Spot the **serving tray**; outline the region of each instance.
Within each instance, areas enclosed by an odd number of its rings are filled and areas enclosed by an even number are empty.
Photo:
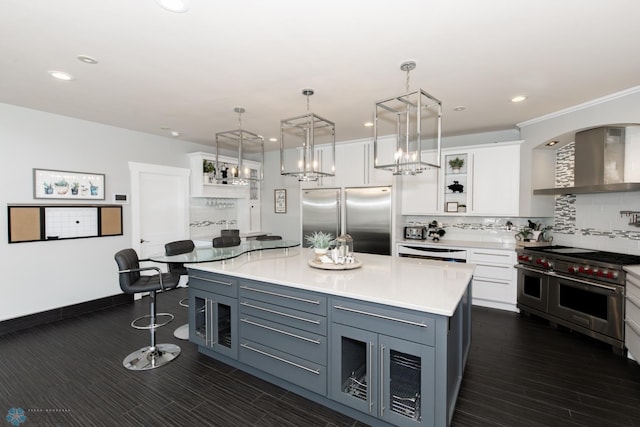
[[[314,259],[308,259],[308,265],[314,268],[322,269],[327,270],[349,270],[358,268],[364,265],[362,261],[357,259],[352,263],[339,264],[327,263],[323,263]]]

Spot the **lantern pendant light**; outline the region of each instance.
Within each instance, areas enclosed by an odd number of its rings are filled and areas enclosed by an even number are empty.
[[[262,180],[262,167],[252,168],[245,161],[250,160],[260,164],[264,163],[264,140],[262,136],[256,134],[242,129],[242,115],[245,111],[244,107],[239,106],[234,108],[234,112],[238,113],[238,118],[239,128],[236,130],[216,133],[216,177],[218,182],[239,185],[246,185]],[[237,159],[236,164],[228,164],[219,158],[222,150],[236,151],[237,155]]]
[[[322,177],[335,176],[335,123],[309,112],[309,97],[314,94],[313,89],[303,89],[302,93],[307,99],[307,114],[295,117],[281,120],[280,161],[281,175],[297,177],[299,181],[316,181]]]
[[[406,73],[406,93],[379,101],[375,103],[374,136],[374,168],[391,171],[395,175],[413,175],[421,173],[427,168],[440,168],[441,130],[442,107],[440,101],[421,89],[411,92],[409,88],[409,81],[410,71],[416,68],[416,63],[412,61],[406,61],[401,64],[400,69]]]

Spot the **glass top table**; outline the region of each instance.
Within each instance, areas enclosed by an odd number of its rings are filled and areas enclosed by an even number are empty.
[[[243,241],[239,246],[220,248],[215,248],[211,246],[203,247],[197,247],[191,252],[183,254],[168,256],[163,253],[150,256],[149,259],[156,262],[169,263],[198,263],[216,261],[223,261],[237,257],[243,254],[256,251],[278,249],[285,249],[286,254],[289,248],[300,246],[299,242],[291,240],[267,240],[263,241],[253,240]]]

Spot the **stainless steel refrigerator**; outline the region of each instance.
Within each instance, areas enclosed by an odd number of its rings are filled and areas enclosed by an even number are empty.
[[[323,189],[310,189],[302,191],[302,225],[303,247],[310,246],[303,237],[312,234],[315,230],[330,233],[335,237],[345,233],[352,236],[354,243],[354,252],[360,252],[387,255],[391,255],[391,187],[369,187],[347,188],[343,191],[339,188]]]

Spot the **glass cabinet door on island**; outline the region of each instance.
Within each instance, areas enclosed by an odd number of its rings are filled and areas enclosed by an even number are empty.
[[[435,352],[433,347],[407,341],[335,323],[332,327],[333,353],[333,371],[331,397],[349,406],[397,426],[434,425]]]
[[[235,359],[238,353],[237,340],[237,318],[235,314],[237,300],[229,297],[199,290],[191,289],[189,300],[189,309],[190,341]]]

